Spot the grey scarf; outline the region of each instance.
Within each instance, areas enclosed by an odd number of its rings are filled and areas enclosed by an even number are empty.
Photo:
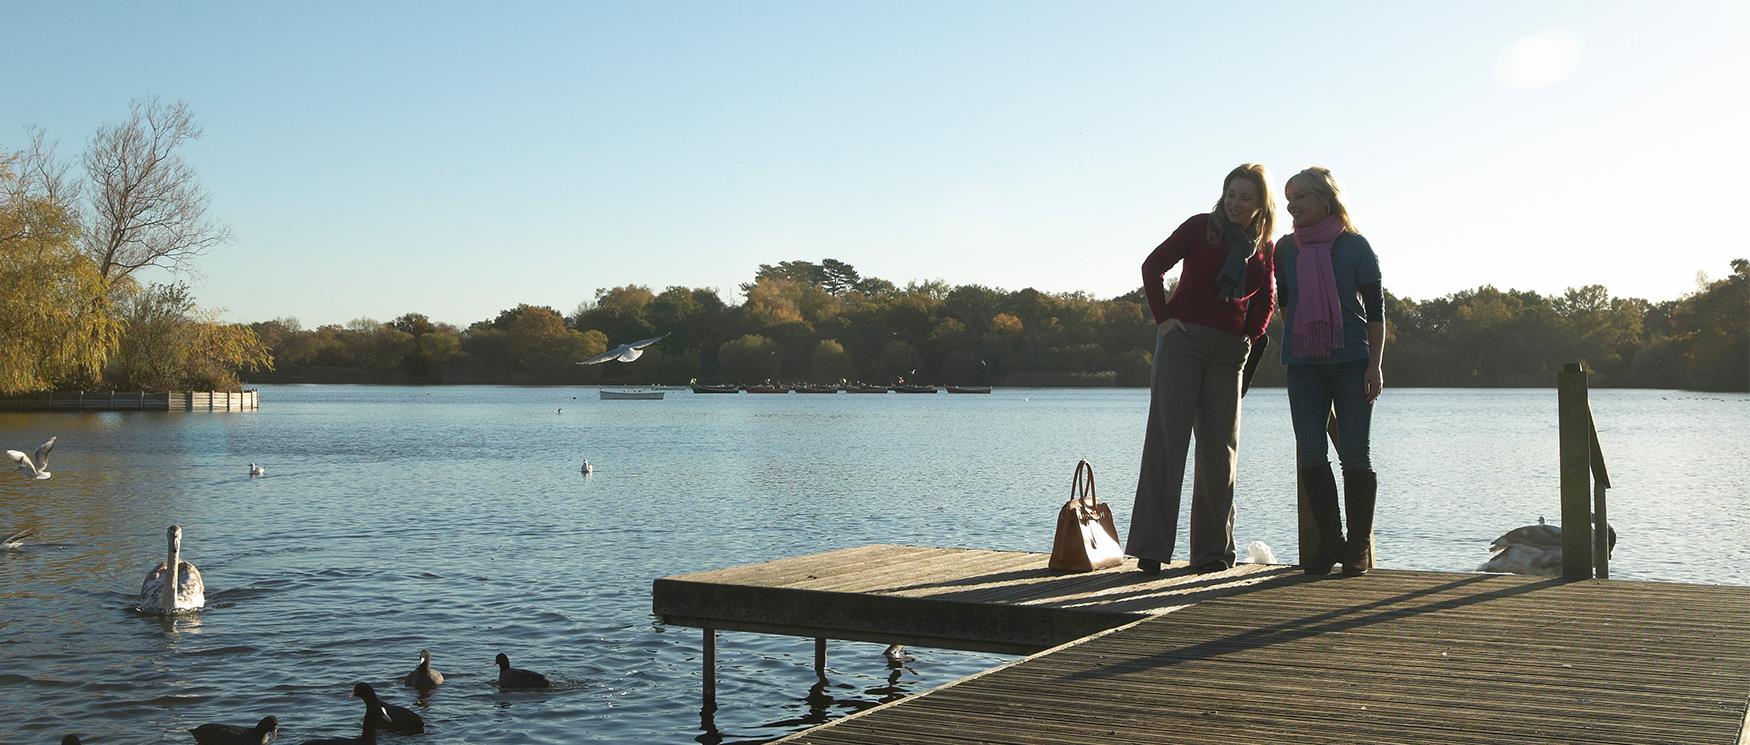
[[[1245,295],[1247,264],[1256,247],[1256,237],[1224,217],[1222,232],[1228,246],[1228,253],[1216,280],[1219,298],[1227,302],[1235,302]]]

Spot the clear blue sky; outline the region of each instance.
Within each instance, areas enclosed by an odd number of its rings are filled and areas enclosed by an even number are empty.
[[[1740,185],[1750,170],[1750,2],[1270,2],[1235,4],[1144,2],[148,3],[0,1],[9,71],[0,87],[0,148],[23,145],[25,125],[43,125],[71,158],[99,124],[124,118],[131,97],[186,98],[206,133],[187,153],[236,239],[201,260],[196,296],[234,321],[296,316],[307,326],[416,312],[463,325],[524,301],[570,311],[600,286],[715,286],[732,303],[759,263],[832,257],[899,284],[923,279],[1114,296],[1138,286],[1140,259],[1184,218],[1214,204],[1225,171],[1244,160],[1265,163],[1276,185],[1307,164],[1334,169],[1395,293],[1420,299],[1487,284],[1548,292],[1598,282],[1618,294],[1670,300],[1745,255]]]

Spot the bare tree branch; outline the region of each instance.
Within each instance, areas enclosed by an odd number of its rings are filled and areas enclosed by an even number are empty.
[[[230,228],[209,218],[207,211],[210,200],[191,166],[178,154],[178,148],[202,134],[185,100],[162,104],[155,97],[131,102],[129,119],[123,124],[102,126],[93,136],[84,155],[84,166],[91,185],[82,249],[97,263],[104,281],[113,281],[150,265],[180,273],[190,271],[189,262],[231,238]]]

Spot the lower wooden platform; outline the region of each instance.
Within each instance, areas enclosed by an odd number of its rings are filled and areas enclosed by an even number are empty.
[[[705,627],[968,648],[1045,649],[1015,663],[791,736],[791,743],[1236,743],[1658,743],[1743,745],[1750,700],[1750,588],[1613,580],[1568,581],[1505,575],[1380,571],[1358,578],[1306,578],[1285,567],[1245,566],[1209,576],[1174,570],[1150,579],[1130,569],[1079,575],[1049,573],[1040,554],[892,546],[870,546],[657,580],[654,606],[665,621]]]

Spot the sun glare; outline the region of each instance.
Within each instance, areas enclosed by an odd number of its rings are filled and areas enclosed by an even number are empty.
[[[1535,89],[1555,85],[1570,77],[1580,66],[1583,44],[1575,33],[1564,31],[1546,31],[1520,38],[1501,52],[1496,60],[1496,76],[1505,87],[1516,89]]]

